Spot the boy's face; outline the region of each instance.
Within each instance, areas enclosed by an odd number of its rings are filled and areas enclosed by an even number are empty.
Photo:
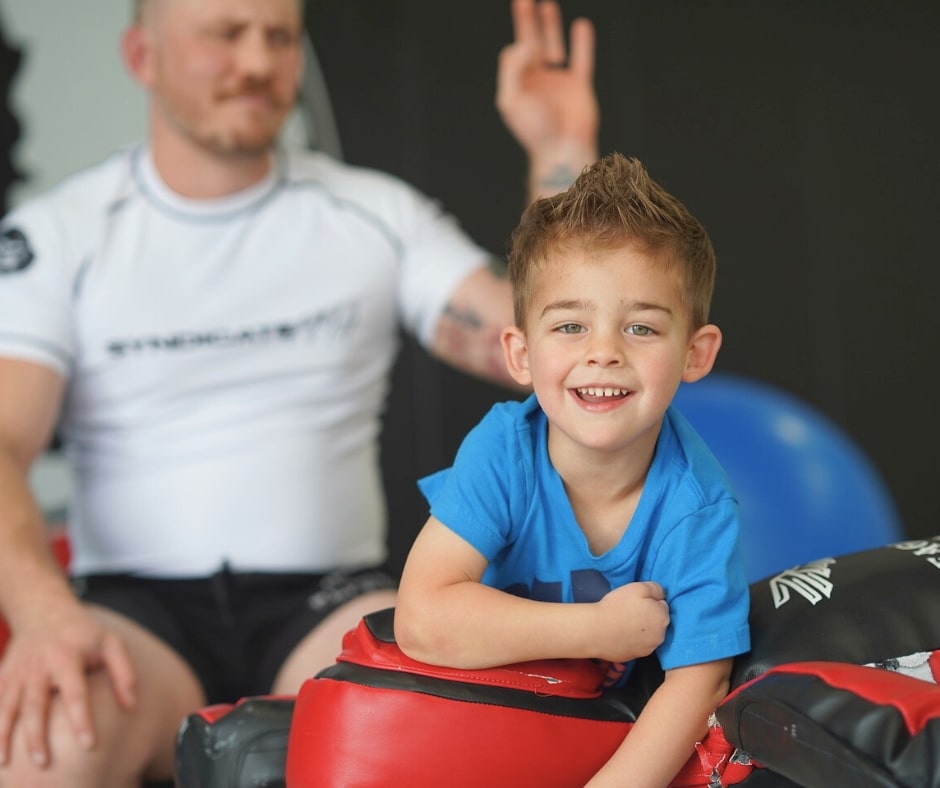
[[[637,249],[630,246],[605,251],[578,251],[553,261],[539,274],[524,327],[507,328],[502,337],[507,364],[515,379],[523,385],[531,384],[550,422],[550,446],[553,452],[577,447],[605,451],[653,451],[663,415],[682,380],[696,380],[709,372],[720,343],[720,330],[710,324],[692,333],[676,274]]]

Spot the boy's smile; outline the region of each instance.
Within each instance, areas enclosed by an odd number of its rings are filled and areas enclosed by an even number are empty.
[[[575,389],[575,393],[584,403],[605,404],[611,400],[619,401],[629,396],[632,392],[623,389],[608,387],[600,387],[592,386]]]

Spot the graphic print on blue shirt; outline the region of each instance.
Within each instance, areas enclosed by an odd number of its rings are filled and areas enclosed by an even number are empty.
[[[594,569],[584,569],[570,571],[570,580],[572,592],[572,601],[578,603],[589,603],[596,602],[612,590],[606,577],[600,572]],[[507,593],[536,601],[559,603],[564,602],[562,581],[544,581],[536,577],[532,583],[531,587],[523,583],[515,583],[503,589]]]
[[[570,577],[573,601],[577,603],[592,603],[598,601],[612,590],[606,577],[600,572],[594,569],[572,570]],[[559,603],[563,602],[563,583],[559,581],[543,581],[537,578],[533,580],[531,588],[524,583],[514,583],[502,590],[519,597],[545,602]],[[607,689],[615,686],[624,681],[629,674],[628,663],[610,663],[600,688]]]

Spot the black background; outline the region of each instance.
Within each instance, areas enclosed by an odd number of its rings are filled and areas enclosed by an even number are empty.
[[[940,113],[937,98],[940,69],[940,2],[919,0],[573,0],[563,3],[566,19],[587,15],[598,27],[597,87],[602,107],[601,149],[641,157],[655,178],[686,202],[709,230],[719,255],[719,276],[712,317],[725,334],[717,369],[752,376],[783,388],[815,405],[851,435],[886,478],[909,536],[934,535],[940,507],[936,452],[940,432],[936,403],[939,280],[937,230],[940,207]],[[434,0],[310,0],[307,24],[328,84],[346,160],[399,174],[445,204],[478,241],[500,256],[524,202],[525,157],[503,127],[493,106],[497,53],[512,37],[508,0],[451,3]],[[395,374],[382,444],[391,518],[391,565],[396,569],[427,513],[414,479],[449,463],[463,435],[505,391],[447,370],[406,340]],[[5,100],[0,126],[2,198],[16,176],[8,155],[20,129]],[[0,37],[0,91],[5,97],[21,56]]]
[[[598,27],[597,87],[602,107],[601,149],[640,157],[655,177],[684,201],[708,228],[719,255],[719,276],[712,317],[726,335],[717,369],[750,375],[783,388],[817,406],[854,438],[886,478],[909,536],[934,535],[940,507],[935,452],[940,435],[935,402],[940,257],[937,248],[940,117],[937,98],[940,69],[940,4],[930,2],[850,0],[582,0],[563,3],[566,20],[588,15]],[[479,242],[501,255],[524,202],[525,160],[493,107],[497,53],[512,38],[508,2],[447,3],[440,0],[315,0],[308,10],[308,25],[327,80],[346,160],[398,173],[443,203]],[[449,463],[462,436],[505,391],[457,376],[407,343],[397,368],[383,442],[383,462],[390,495],[392,564],[397,565],[427,514],[414,478]]]

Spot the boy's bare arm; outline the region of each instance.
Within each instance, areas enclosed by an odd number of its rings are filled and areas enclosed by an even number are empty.
[[[708,718],[728,692],[732,660],[726,659],[668,670],[662,685],[656,690],[623,743],[607,763],[589,782],[587,788],[603,788],[628,785],[632,788],[666,788],[693,753],[695,743],[701,741],[706,734]]]
[[[662,588],[656,583],[635,583],[619,588],[597,603],[548,603],[521,598],[480,583],[488,562],[475,548],[432,516],[419,535],[405,565],[396,608],[395,635],[401,650],[416,660],[461,668],[483,668],[536,659],[594,657],[622,663],[650,653],[662,642],[669,619]]]

